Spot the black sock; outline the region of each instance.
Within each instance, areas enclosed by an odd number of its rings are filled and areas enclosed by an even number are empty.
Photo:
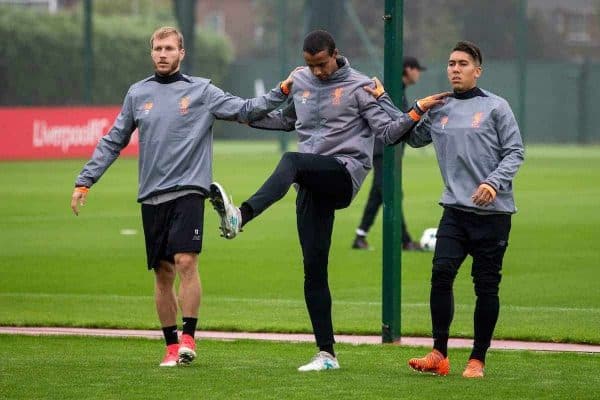
[[[477,297],[474,315],[474,331],[475,335],[474,346],[470,358],[479,360],[484,363],[485,363],[486,352],[490,346],[494,329],[498,319],[499,311],[499,299],[497,295],[481,295]]]
[[[453,293],[451,285],[446,282],[445,284],[436,281],[432,286],[430,297],[430,306],[432,322],[432,334],[434,341],[434,348],[447,357],[447,347],[449,335],[449,330],[454,314],[454,302]]]
[[[251,207],[245,202],[240,206],[240,210],[242,218],[242,227],[253,218],[254,214],[254,213]]]
[[[447,357],[447,346],[448,340],[447,336],[442,338],[434,338],[434,344],[433,348],[441,353],[445,357]]]
[[[486,354],[487,350],[480,350],[474,349],[471,354],[469,358],[470,359],[475,359],[481,361],[484,365],[485,363]]]
[[[334,357],[335,357],[335,353],[333,348],[333,344],[329,344],[331,345],[319,346],[319,350],[322,351],[324,351],[330,354]]]
[[[175,326],[163,327],[162,329],[166,344],[168,347],[168,345],[177,344],[178,342],[177,326],[173,325]]]
[[[189,317],[183,317],[183,334],[186,334],[191,336],[194,337],[198,319],[197,318]]]

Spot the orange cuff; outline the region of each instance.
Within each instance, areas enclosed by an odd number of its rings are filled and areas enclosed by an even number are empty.
[[[486,190],[491,194],[493,199],[495,199],[496,195],[496,191],[491,185],[484,183],[483,183],[479,186]]]
[[[421,116],[413,109],[412,109],[408,112],[408,116],[415,122],[417,122],[420,120]]]
[[[84,186],[79,186],[75,188],[75,191],[86,194],[89,192],[89,188],[88,188]]]
[[[287,96],[290,92],[290,88],[282,82],[280,84],[280,88],[283,94]]]

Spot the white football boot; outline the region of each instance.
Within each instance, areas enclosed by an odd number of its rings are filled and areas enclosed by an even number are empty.
[[[220,219],[220,229],[222,233],[221,236],[227,239],[233,239],[241,230],[241,213],[239,208],[235,207],[222,186],[216,182],[213,182],[210,186],[210,191],[209,198],[212,205],[219,215]]]
[[[298,371],[302,372],[313,371],[318,371],[335,369],[339,369],[340,367],[339,363],[336,357],[325,351],[319,351],[313,358],[309,363],[299,367]]]

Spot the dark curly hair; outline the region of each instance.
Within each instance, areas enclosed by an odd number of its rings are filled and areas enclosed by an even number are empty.
[[[459,41],[451,51],[459,51],[464,52],[470,55],[477,64],[482,65],[483,62],[481,50],[474,43],[467,41]]]

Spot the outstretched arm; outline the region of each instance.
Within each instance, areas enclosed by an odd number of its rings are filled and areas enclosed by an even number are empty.
[[[270,113],[262,119],[252,122],[248,125],[257,129],[270,130],[291,131],[295,129],[295,125],[297,118],[294,104],[292,99],[289,99],[287,103],[281,109]]]
[[[247,123],[262,118],[275,109],[286,100],[287,96],[283,92],[279,86],[274,88],[264,95],[250,99],[244,99],[225,92],[219,88],[211,84],[206,90],[207,103],[210,111],[217,119],[233,121],[237,121],[241,123]]]
[[[244,99],[225,92],[212,84],[207,87],[205,94],[210,110],[217,119],[236,121],[243,123],[247,123],[261,119],[274,110],[286,101],[291,89],[293,82],[293,74],[301,68],[297,68],[291,72],[287,79],[281,82],[278,86],[262,96],[250,99]]]
[[[440,93],[440,94],[427,97],[418,101],[415,106],[419,110],[424,113],[417,124],[401,138],[412,147],[422,147],[428,145],[432,141],[430,132],[431,122],[426,111],[440,103],[442,98],[446,97],[450,93]],[[374,87],[366,86],[363,89],[374,97],[379,103],[384,110],[391,118],[395,120],[401,117],[404,113],[395,106],[387,94],[383,85],[379,79],[375,77],[373,79]]]
[[[392,114],[397,117],[395,119],[385,110],[375,97],[371,96],[366,90],[357,93],[360,114],[368,123],[374,133],[378,137],[387,145],[392,145],[398,143],[406,133],[412,129],[428,109],[443,102],[443,98],[447,96],[446,92],[428,97],[426,102],[419,101],[408,113]],[[380,97],[385,97],[385,94],[381,94]],[[427,108],[423,105],[427,104]]]

